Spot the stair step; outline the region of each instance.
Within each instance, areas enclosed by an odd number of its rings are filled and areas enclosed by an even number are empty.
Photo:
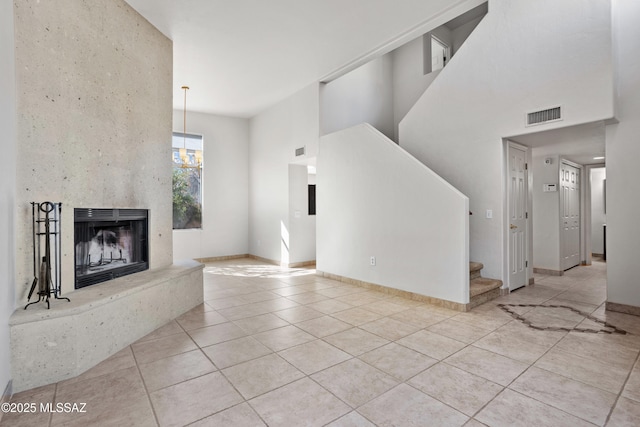
[[[499,280],[479,277],[470,281],[470,304],[469,308],[473,308],[499,297],[501,293],[502,280]]]
[[[470,298],[490,291],[494,289],[499,289],[502,285],[502,281],[494,279],[486,278],[477,278],[470,281]]]
[[[482,263],[475,262],[471,262],[469,263],[470,275],[470,280],[473,280],[482,276],[480,272],[484,266],[483,265]]]

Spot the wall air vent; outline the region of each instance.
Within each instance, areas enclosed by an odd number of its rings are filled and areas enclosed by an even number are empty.
[[[295,157],[305,155],[305,146],[298,148],[295,151]]]
[[[547,123],[549,122],[562,120],[561,107],[562,106],[558,106],[547,109],[529,113],[527,113],[527,118],[526,125],[529,126]]]

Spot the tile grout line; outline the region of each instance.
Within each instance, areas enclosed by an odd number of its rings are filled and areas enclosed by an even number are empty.
[[[609,422],[614,410],[616,407],[619,401],[632,374],[635,367],[637,366],[640,359],[640,351],[639,351],[633,364],[617,396],[607,416],[603,425],[606,426]]]
[[[150,406],[157,426],[161,425],[160,424],[159,419],[154,406],[145,380],[140,368],[140,365],[131,345],[129,347],[135,362],[137,370],[143,385],[148,402]]]

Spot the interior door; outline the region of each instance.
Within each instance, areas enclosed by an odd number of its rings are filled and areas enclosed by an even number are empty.
[[[560,196],[561,246],[561,266],[562,270],[566,270],[580,264],[580,168],[563,160],[560,170],[560,187],[561,191]]]
[[[527,178],[526,152],[524,148],[511,143],[508,144],[508,168],[509,172],[508,179],[509,229],[509,288],[511,291],[519,288],[526,284],[527,274],[527,235],[526,231],[527,221]]]

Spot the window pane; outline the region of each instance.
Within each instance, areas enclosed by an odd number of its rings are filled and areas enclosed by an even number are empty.
[[[202,136],[182,133],[173,133],[172,144],[173,178],[173,229],[181,229],[202,228],[202,153],[203,145]]]

